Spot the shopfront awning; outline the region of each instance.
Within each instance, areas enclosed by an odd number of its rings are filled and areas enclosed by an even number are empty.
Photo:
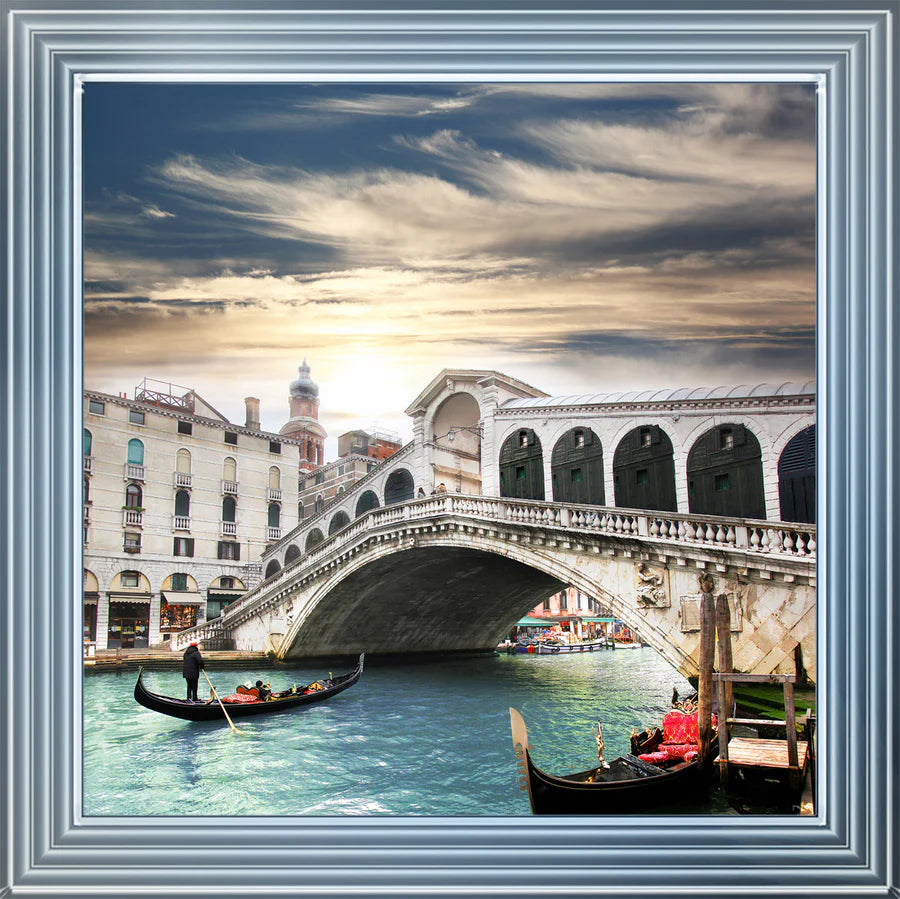
[[[221,595],[226,597],[233,598],[241,596],[248,592],[247,590],[238,588],[234,589],[219,588],[215,587],[211,587],[207,590],[209,595]]]
[[[557,622],[551,620],[528,617],[520,619],[515,626],[522,627],[540,627],[551,626]]]
[[[612,618],[600,617],[584,617],[581,619],[583,622],[604,623],[614,623],[616,619]]]
[[[204,598],[198,593],[164,591],[161,594],[163,598],[169,605],[198,606],[204,602]]]

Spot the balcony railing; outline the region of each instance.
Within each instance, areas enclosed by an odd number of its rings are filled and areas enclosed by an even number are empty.
[[[222,480],[222,494],[224,495],[228,494],[233,495],[238,495],[238,482],[229,480]]]
[[[283,493],[282,489],[269,487],[267,490],[267,500],[272,501],[281,502]]]
[[[125,475],[126,479],[144,481],[145,477],[145,471],[144,466],[131,463],[125,463]]]
[[[269,526],[267,529],[267,540],[280,540],[282,533],[282,527],[273,527]]]
[[[191,488],[192,484],[192,475],[189,473],[174,472],[175,486],[178,487],[182,487]]]
[[[92,457],[86,454],[83,458],[83,469],[85,473],[92,473]]]
[[[236,536],[237,532],[237,526],[236,522],[221,521],[221,534],[224,536]]]
[[[123,548],[126,553],[137,553],[141,552],[141,543],[139,540],[135,541],[136,540],[125,539]]]
[[[90,504],[86,502],[83,506],[83,519],[84,525],[88,525],[90,522]]]
[[[123,510],[123,524],[126,526],[133,526],[142,527],[142,511],[127,508]]]
[[[175,515],[173,518],[173,530],[184,530],[189,531],[191,528],[191,521],[190,516],[181,516]]]

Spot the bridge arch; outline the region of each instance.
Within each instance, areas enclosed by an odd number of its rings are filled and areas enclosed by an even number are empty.
[[[330,537],[333,534],[351,522],[349,516],[344,510],[339,510],[331,519],[328,528],[328,533]]]
[[[414,498],[414,477],[407,468],[395,468],[387,477],[384,487],[384,506],[405,502]]]
[[[657,424],[644,424],[633,428],[621,438],[616,447],[613,460],[613,478],[616,506],[624,508],[677,512],[677,502],[673,445],[670,436]]]
[[[406,651],[416,652],[415,639],[423,640],[422,647],[433,647],[435,638],[445,631],[443,651],[472,648],[474,639],[480,638],[484,649],[492,649],[519,617],[559,590],[569,585],[601,601],[617,617],[638,633],[680,671],[691,668],[689,653],[665,640],[633,606],[585,573],[582,566],[523,545],[511,545],[500,550],[486,538],[451,531],[429,540],[425,538],[400,547],[393,541],[380,541],[337,567],[329,567],[304,600],[299,601],[278,653],[283,657],[315,655],[334,641],[350,651],[380,652],[379,642],[388,633],[395,639],[397,628],[408,628]],[[457,642],[445,636],[461,626],[470,629],[458,635]]]
[[[551,471],[553,500],[559,502],[605,505],[603,451],[600,439],[590,427],[578,426],[569,430],[556,441],[551,454]]]
[[[284,558],[284,566],[287,567],[301,557],[302,553],[299,547],[295,544],[290,544],[287,548]]]
[[[371,490],[365,490],[359,497],[356,506],[355,517],[359,517],[369,511],[381,507],[378,498],[375,492]]]
[[[755,519],[765,519],[765,490],[760,442],[755,435],[745,424],[726,422],[710,428],[695,441],[688,454],[687,469],[689,508],[691,513]]]
[[[539,438],[533,428],[519,427],[504,440],[499,455],[499,472],[500,496],[524,499],[544,500],[545,495],[543,461],[543,452]]]
[[[813,424],[796,433],[787,443],[778,458],[779,498],[781,521],[814,523],[816,519],[816,426]]]

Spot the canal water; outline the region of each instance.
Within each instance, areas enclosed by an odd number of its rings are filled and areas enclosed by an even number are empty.
[[[598,719],[603,723],[606,759],[628,752],[630,730],[658,721],[670,705],[673,686],[684,694],[690,686],[656,651],[647,647],[576,655],[507,655],[446,659],[406,665],[367,665],[359,683],[334,699],[295,711],[237,721],[244,734],[234,735],[225,722],[189,723],[144,709],[132,698],[136,672],[86,674],[84,681],[84,811],[86,815],[529,815],[527,795],[519,789],[508,711],[512,705],[524,715],[536,763],[549,772],[563,774],[594,767],[597,752],[590,728]],[[244,681],[262,678],[278,690],[328,674],[324,668],[219,669],[207,669],[218,692],[227,694]],[[179,670],[145,671],[145,684],[154,691],[182,698],[185,686]],[[699,812],[728,813],[728,806],[714,796]],[[206,698],[209,690],[201,677],[200,697]],[[334,667],[335,676],[350,668]]]

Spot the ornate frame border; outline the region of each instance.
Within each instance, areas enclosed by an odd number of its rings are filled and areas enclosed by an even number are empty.
[[[502,0],[488,8],[475,0],[337,2],[322,10],[303,0],[222,0],[20,0],[3,0],[5,79],[3,214],[7,281],[2,322],[2,588],[2,670],[15,698],[2,709],[0,897],[288,895],[507,895],[900,896],[900,779],[897,766],[900,635],[894,524],[898,506],[897,397],[897,167],[898,1],[640,0],[624,9],[609,2]],[[818,818],[554,819],[516,818],[202,818],[84,818],[81,813],[81,659],[76,637],[81,568],[79,532],[81,388],[80,92],[86,80],[180,80],[810,80],[819,84],[818,376],[820,433],[819,610],[821,804]],[[253,845],[252,864],[235,851]]]

